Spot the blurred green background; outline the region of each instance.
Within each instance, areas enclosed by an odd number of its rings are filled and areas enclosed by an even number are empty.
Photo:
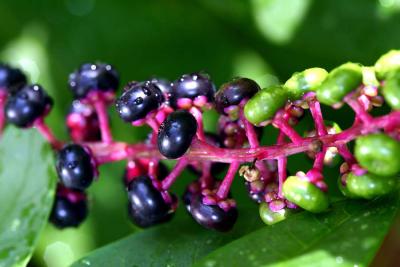
[[[355,61],[366,65],[373,64],[380,55],[390,49],[400,48],[400,0],[327,0],[323,1],[309,0],[218,0],[161,0],[155,1],[51,0],[1,0],[0,5],[0,44],[1,58],[21,67],[30,74],[32,82],[41,82],[55,99],[56,107],[48,120],[59,136],[66,138],[66,131],[60,124],[72,98],[66,86],[68,74],[83,62],[98,60],[114,64],[121,75],[122,85],[131,80],[142,80],[154,75],[172,80],[184,73],[202,70],[209,72],[217,86],[235,76],[242,75],[255,79],[263,86],[285,80],[295,71],[317,66],[329,69],[346,61]],[[59,231],[49,225],[41,238],[40,243],[30,266],[64,266],[92,250],[137,230],[128,222],[126,214],[126,199],[121,182],[121,176],[124,164],[101,167],[101,179],[89,190],[92,203],[90,218],[79,229]],[[114,135],[120,140],[133,141],[142,139],[149,129],[133,129],[118,120],[114,111],[110,110]],[[216,114],[209,113],[207,128],[212,130]],[[327,115],[331,119],[341,116],[341,112]],[[302,157],[291,168],[304,164]],[[178,191],[183,187],[181,182],[177,187]],[[185,184],[190,177],[183,177]]]

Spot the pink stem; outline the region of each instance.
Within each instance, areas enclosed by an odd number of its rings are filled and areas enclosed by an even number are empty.
[[[204,131],[203,120],[202,112],[196,107],[192,107],[191,109],[190,107],[190,112],[195,118],[197,122],[198,127],[197,132],[197,136],[201,141],[205,141],[206,140]]]
[[[342,144],[338,146],[337,145],[338,152],[342,157],[348,164],[352,164],[356,162],[356,160],[352,153],[349,150],[346,145],[347,144]]]
[[[233,149],[219,148],[198,140],[194,141],[190,149],[185,156],[189,161],[197,160],[202,161],[207,160],[215,162],[223,162],[227,163],[238,162],[251,162],[255,159],[261,160],[272,159],[277,159],[283,156],[288,156],[307,151],[312,144],[316,142],[320,142],[328,147],[338,147],[339,151],[343,149],[343,145],[347,143],[361,135],[365,135],[386,127],[390,125],[392,127],[395,125],[400,128],[400,111],[394,111],[388,114],[378,117],[372,119],[371,123],[355,125],[337,134],[326,135],[321,137],[315,136],[316,137],[303,138],[297,143],[289,143],[278,145],[274,145],[265,147],[261,146],[257,148],[243,148]],[[160,154],[156,146],[143,144],[128,144],[121,142],[106,144],[96,142],[83,144],[89,146],[95,155],[102,163],[122,160],[128,158],[156,158],[160,159],[164,158]]]
[[[110,127],[109,124],[109,120],[107,112],[107,107],[104,101],[100,99],[96,101],[92,101],[93,106],[94,105],[99,121],[99,125],[101,133],[102,141],[106,143],[112,143],[113,140]]]
[[[373,118],[364,108],[359,102],[358,100],[353,98],[353,94],[351,94],[345,97],[345,102],[352,108],[356,115],[356,118],[355,123],[357,123],[357,121],[361,121],[363,123],[369,123],[371,122]]]
[[[199,180],[200,180],[201,188],[210,188],[212,184],[212,177],[210,172],[212,163],[208,161],[204,161],[202,164],[202,174]]]
[[[281,131],[294,143],[301,143],[303,138],[295,131],[283,117],[275,117],[273,123],[273,125]]]
[[[310,110],[311,113],[315,124],[315,127],[319,136],[322,136],[328,134],[325,126],[321,110],[319,102],[313,99],[314,100],[312,100],[308,102]]]
[[[282,188],[283,188],[283,184],[287,177],[287,170],[286,172],[287,166],[287,158],[286,156],[282,156],[277,159],[278,171],[278,195],[281,199],[283,197]],[[279,131],[277,143],[280,144],[284,144],[285,142],[285,136],[283,132],[281,131]]]
[[[313,166],[313,169],[318,170],[316,171],[322,172],[323,170],[324,162],[326,151],[325,147],[324,149],[316,154]]]
[[[63,144],[63,142],[57,139],[50,128],[47,125],[44,121],[43,118],[39,118],[37,119],[36,119],[33,125],[39,132],[51,145],[54,149],[58,150],[62,148]]]
[[[249,144],[251,148],[255,148],[259,147],[259,144],[258,137],[253,125],[245,118],[244,113],[242,108],[241,107],[240,114],[240,119],[243,123],[247,138],[248,138]],[[266,166],[263,161],[257,161],[255,164],[258,170],[260,170],[262,176],[264,180],[268,180],[271,176],[271,173]]]
[[[159,126],[159,124],[156,119],[152,118],[147,118],[146,123],[152,128],[151,143],[153,144],[157,144],[157,138]]]
[[[230,188],[240,164],[239,162],[232,162],[225,176],[225,177],[219,187],[216,194],[217,195],[219,199],[226,199],[229,193]]]
[[[175,166],[171,171],[167,177],[162,181],[162,187],[164,190],[168,190],[169,187],[172,186],[172,185],[180,174],[188,164],[189,162],[186,157],[183,157],[178,160],[176,165]]]
[[[0,88],[0,137],[2,134],[4,129],[5,123],[5,117],[4,110],[5,104],[7,100],[8,96],[5,90],[6,89]]]

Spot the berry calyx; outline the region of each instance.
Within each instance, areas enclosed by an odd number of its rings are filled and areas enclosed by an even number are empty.
[[[143,175],[135,178],[128,184],[128,196],[129,200],[128,211],[133,222],[140,227],[147,227],[164,222],[169,221],[173,216],[175,210],[173,203],[166,203],[160,191],[154,187],[150,177]]]
[[[49,218],[50,222],[56,227],[61,229],[69,227],[77,227],[84,221],[88,214],[88,206],[86,196],[84,193],[70,190],[68,193],[70,195],[57,195]],[[71,197],[72,194],[76,197]]]
[[[115,92],[119,86],[119,76],[116,70],[111,65],[104,63],[85,63],[80,66],[77,70],[70,74],[68,83],[71,90],[75,98],[79,99],[84,98],[92,91],[111,92]]]
[[[8,122],[13,124],[18,127],[22,128],[31,126],[35,120],[41,117],[46,115],[50,110],[53,104],[53,100],[51,98],[41,86],[37,84],[25,86],[16,93],[9,98],[6,104],[5,109],[5,115]]]
[[[159,150],[162,155],[168,158],[173,159],[178,158],[184,155],[188,149],[196,133],[197,129],[197,124],[196,120],[193,115],[188,112],[184,110],[181,110],[170,113],[165,121],[161,125],[159,129],[157,141]]]
[[[180,108],[179,99],[188,99],[193,100],[198,97],[203,96],[205,97],[207,102],[211,103],[214,99],[214,95],[216,90],[214,85],[207,74],[202,72],[196,72],[198,73],[185,74],[183,75],[172,83],[172,88],[170,100],[170,104],[175,108]]]
[[[302,177],[294,176],[289,176],[283,185],[283,194],[286,199],[292,202],[298,206],[308,211],[315,213],[319,213],[324,211],[328,209],[329,203],[328,198],[324,192],[316,186]]]
[[[222,85],[215,95],[215,107],[219,113],[227,115],[225,109],[231,106],[235,106],[239,104],[244,99],[248,99],[257,93],[260,89],[259,85],[253,80],[246,78],[236,78],[231,81]]]
[[[118,99],[116,102],[116,108],[120,117],[127,122],[133,122],[137,120],[145,118],[146,115],[152,111],[158,109],[162,103],[164,99],[163,95],[160,89],[151,82],[138,83],[130,83],[125,87],[124,92]]]
[[[60,181],[65,187],[78,190],[84,190],[88,188],[91,184],[93,180],[96,175],[96,168],[92,158],[91,154],[88,150],[81,146],[77,144],[71,144],[67,145],[60,150],[57,156],[56,165],[58,176]]]
[[[0,64],[0,90],[4,90],[8,92],[9,93],[13,94],[20,90],[20,89],[26,85],[27,81],[27,79],[25,75],[20,69],[16,68],[14,68],[6,64]]]
[[[400,171],[400,143],[392,138],[382,133],[378,133],[376,134],[372,134],[360,137],[356,139],[354,151],[356,158],[361,166],[370,172],[377,175],[384,176],[390,176],[394,175]]]
[[[206,228],[224,232],[231,230],[235,223],[237,219],[238,213],[236,207],[230,207],[229,209],[225,210],[220,207],[216,204],[210,205],[203,203],[203,198],[201,194],[196,194],[191,198],[190,208],[190,212],[195,221],[201,225]]]

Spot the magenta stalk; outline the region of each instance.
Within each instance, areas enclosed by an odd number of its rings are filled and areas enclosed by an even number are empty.
[[[94,107],[98,116],[99,122],[99,126],[100,128],[102,141],[106,143],[112,143],[113,141],[112,135],[109,123],[109,120],[107,112],[107,107],[104,101],[105,100],[100,99],[96,101],[92,101]]]
[[[180,174],[189,163],[189,162],[186,157],[181,157],[177,162],[175,166],[169,174],[161,183],[162,185],[162,189],[167,190],[175,181]]]
[[[47,124],[45,123],[43,118],[38,118],[34,123],[33,125],[39,132],[51,145],[54,149],[58,150],[62,148],[63,144],[63,142],[57,139],[50,128],[49,128]]]
[[[190,113],[194,116],[197,122],[198,130],[197,128],[197,133],[196,133],[199,140],[204,141],[206,140],[205,136],[202,116],[202,112],[196,107],[191,107],[190,109]]]
[[[281,198],[283,198],[283,194],[282,192],[283,188],[283,184],[287,177],[286,166],[287,168],[287,158],[286,156],[282,156],[277,159],[278,171],[278,196]],[[284,144],[285,142],[285,136],[283,132],[281,131],[279,131],[277,142],[279,144]]]
[[[266,146],[262,146],[255,148],[243,148],[233,149],[219,148],[198,140],[194,140],[190,149],[185,156],[189,161],[205,161],[222,162],[227,163],[238,162],[242,163],[247,162],[253,162],[255,158],[258,160],[277,159],[283,156],[288,156],[304,152],[310,149],[311,145],[317,142],[330,147],[338,147],[341,151],[344,145],[361,135],[365,135],[386,127],[396,125],[400,128],[400,111],[394,111],[389,114],[373,118],[370,124],[361,124],[355,125],[337,134],[329,134],[321,137],[317,136],[313,137],[303,138],[297,143],[287,143],[278,145]],[[163,159],[156,146],[139,143],[137,144],[129,144],[121,142],[117,142],[110,144],[106,144],[96,142],[92,143],[83,143],[83,145],[89,146],[95,155],[96,159],[100,159],[101,163],[123,160],[129,158],[154,158]],[[110,153],[113,156],[109,157]]]
[[[345,101],[352,109],[355,113],[356,117],[356,121],[357,119],[359,120],[363,123],[370,123],[373,118],[365,109],[359,102],[358,99],[354,99],[354,98],[353,94],[351,94],[345,97]]]
[[[232,162],[225,176],[216,193],[217,197],[220,199],[226,199],[229,193],[230,188],[240,164],[239,162]]]
[[[273,121],[273,125],[285,134],[292,142],[297,144],[302,142],[302,138],[290,125],[284,118],[280,116],[276,116]]]

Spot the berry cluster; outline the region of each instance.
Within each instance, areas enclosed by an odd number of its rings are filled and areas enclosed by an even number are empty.
[[[54,103],[40,85],[27,85],[25,76],[21,72],[6,65],[0,65],[0,102],[4,107],[0,115],[0,124],[3,128],[4,116],[9,123],[21,128],[36,127],[57,151],[56,168],[60,180],[50,221],[60,228],[79,225],[88,215],[88,201],[85,191],[97,177],[99,165],[121,160],[127,160],[123,181],[127,190],[128,212],[133,222],[140,227],[147,227],[170,220],[177,208],[178,199],[169,189],[186,167],[198,177],[189,184],[182,197],[182,202],[193,219],[204,227],[226,232],[233,227],[238,216],[236,204],[229,191],[237,172],[243,177],[251,199],[260,204],[260,216],[266,224],[276,223],[300,208],[317,213],[326,211],[329,206],[328,189],[323,172],[324,166],[338,164],[342,158],[338,186],[345,197],[370,199],[398,190],[400,166],[400,63],[400,51],[390,51],[379,59],[372,68],[353,63],[346,63],[328,72],[320,68],[311,68],[295,74],[283,84],[262,89],[255,81],[245,78],[236,78],[222,85],[218,91],[206,73],[185,74],[171,83],[163,79],[153,78],[146,81],[128,83],[119,97],[115,96],[119,85],[119,75],[111,65],[101,63],[85,64],[69,76],[69,86],[74,97],[66,122],[73,143],[65,143],[58,140],[43,121]],[[120,118],[135,127],[146,125],[153,131],[143,143],[131,144],[115,141],[111,132],[107,110],[114,103]],[[352,126],[343,130],[334,122],[324,121],[320,103],[337,109],[346,104],[354,111],[355,120]],[[312,168],[287,177],[287,157],[298,153],[304,153],[313,160]],[[206,133],[203,128],[203,110],[214,108],[220,115],[215,133]],[[262,128],[270,125],[279,131],[275,146],[261,146]],[[313,120],[315,128],[301,135],[296,128],[307,112]],[[371,110],[386,103],[392,109],[388,114],[377,117],[370,115]],[[162,159],[177,159],[175,167],[169,171]],[[354,155],[348,147],[348,142],[355,140]],[[224,179],[217,179],[216,174],[226,171]]]

